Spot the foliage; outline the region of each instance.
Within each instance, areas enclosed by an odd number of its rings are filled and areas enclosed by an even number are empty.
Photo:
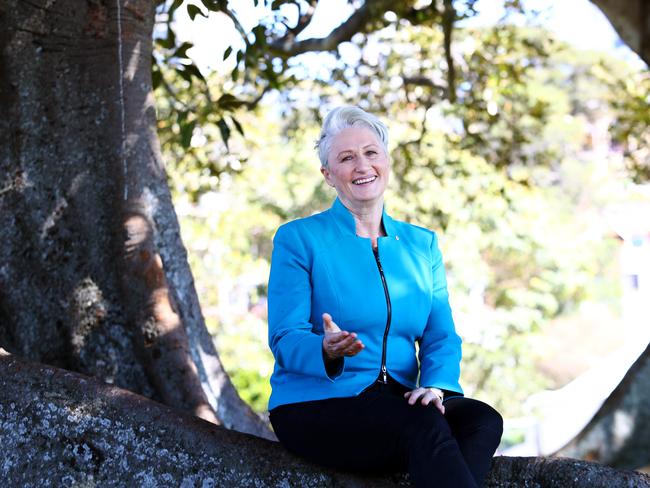
[[[638,183],[650,181],[650,73],[646,71],[641,73],[630,73],[630,78],[614,77],[604,69],[599,74],[610,83],[609,102],[615,109],[615,114],[611,124],[611,131],[613,139],[621,145],[628,168],[634,180]]]
[[[325,208],[334,197],[321,181],[312,147],[321,116],[332,104],[353,103],[381,114],[389,122],[394,179],[386,199],[392,215],[439,231],[446,260],[456,320],[464,340],[463,380],[469,392],[494,402],[506,415],[520,414],[523,399],[549,382],[536,371],[536,335],[550,319],[574,311],[582,301],[600,296],[596,278],[607,265],[610,250],[600,218],[607,203],[625,193],[620,165],[612,151],[594,158],[594,147],[609,147],[609,140],[599,140],[598,125],[604,120],[617,121],[616,140],[635,148],[638,161],[648,127],[633,123],[644,118],[642,92],[627,82],[629,72],[613,60],[577,53],[554,40],[542,30],[501,25],[485,29],[454,30],[455,102],[450,104],[444,33],[436,27],[395,21],[380,30],[355,36],[347,51],[356,50],[357,56],[318,55],[319,62],[330,67],[325,76],[312,76],[298,61],[280,65],[276,87],[261,103],[238,103],[221,111],[204,101],[223,98],[233,79],[209,75],[205,81],[189,81],[172,67],[159,66],[171,91],[159,85],[158,98],[163,146],[180,209],[187,209],[182,222],[203,304],[226,367],[245,398],[260,411],[264,410],[272,361],[265,344],[264,300],[273,232],[281,222]],[[252,69],[243,58],[237,68],[246,71],[237,88],[251,97],[260,86],[269,86],[264,69]],[[235,117],[246,132],[223,134],[216,121]],[[177,119],[179,98],[189,108],[186,120]],[[598,284],[616,295],[616,283]],[[192,120],[191,137],[182,135]],[[282,33],[272,29],[266,33],[272,37]]]

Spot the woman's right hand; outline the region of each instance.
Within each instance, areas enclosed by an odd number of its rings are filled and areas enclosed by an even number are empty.
[[[357,334],[341,330],[328,313],[322,314],[324,334],[323,343],[323,350],[328,360],[334,360],[341,357],[348,356],[348,357],[356,355],[365,347],[361,341],[357,339]]]

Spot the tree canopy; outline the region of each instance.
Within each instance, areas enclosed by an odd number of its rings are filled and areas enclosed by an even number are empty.
[[[199,80],[179,73],[172,65],[156,68],[168,86],[158,85],[159,128],[174,187],[180,200],[212,202],[217,211],[188,214],[184,229],[191,247],[197,241],[194,269],[200,283],[210,283],[202,294],[217,303],[211,323],[224,358],[243,395],[261,412],[265,409],[272,360],[265,346],[264,302],[272,236],[279,223],[325,208],[333,196],[320,180],[313,145],[321,118],[329,107],[342,103],[357,104],[384,117],[390,127],[393,179],[386,201],[394,216],[441,231],[458,325],[465,339],[463,376],[471,393],[492,399],[508,415],[522,414],[522,403],[532,392],[554,385],[537,368],[536,336],[549,320],[575,312],[583,300],[615,302],[621,291],[609,260],[616,245],[604,226],[595,224],[606,206],[629,191],[622,172],[642,180],[643,157],[630,149],[631,140],[648,136],[647,127],[617,122],[645,116],[637,87],[647,83],[647,74],[603,54],[577,51],[539,26],[515,26],[506,19],[496,26],[463,28],[462,19],[475,15],[474,2],[445,3],[454,10],[453,32],[446,32],[442,10],[431,4],[419,11],[412,5],[397,13],[357,11],[353,15],[382,19],[349,35],[331,34],[356,54],[343,57],[332,40],[312,45],[314,50],[331,50],[325,71],[296,69],[305,50],[291,33],[289,13],[298,9],[306,22],[318,2],[274,2],[241,49],[225,50],[239,60],[231,74],[208,73]],[[590,151],[600,143],[625,148],[596,161]],[[604,121],[621,130],[605,141],[597,126]],[[523,4],[508,4],[509,11],[526,13]],[[603,190],[586,193],[584,186],[593,182]],[[224,305],[231,300],[244,301],[239,308]],[[276,66],[271,76],[259,66]],[[188,107],[178,113],[175,103]],[[224,91],[230,85],[237,96]]]

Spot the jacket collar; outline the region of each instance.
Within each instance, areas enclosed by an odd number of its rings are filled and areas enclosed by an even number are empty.
[[[347,235],[356,236],[356,226],[353,215],[351,213],[342,203],[337,196],[330,210],[330,212],[334,219],[342,234]],[[388,236],[395,236],[395,225],[392,218],[386,213],[385,204],[382,213],[382,222],[387,235]]]

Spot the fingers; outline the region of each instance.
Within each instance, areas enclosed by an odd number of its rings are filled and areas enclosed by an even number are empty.
[[[435,407],[444,415],[445,411],[445,408],[441,399],[436,395],[435,398],[434,402],[433,402]]]
[[[443,415],[446,411],[441,398],[430,388],[415,388],[417,389],[405,393],[404,396],[408,401],[409,405],[415,405],[418,401],[425,406],[431,404],[435,406]]]
[[[330,344],[339,346],[344,347],[350,344],[356,338],[356,334],[352,334],[347,331],[339,331],[341,332],[326,333],[325,335]]]
[[[350,334],[357,340],[354,340],[352,344],[346,348],[345,349],[343,353],[344,356],[350,357],[354,356],[366,347],[365,346],[361,340],[356,339],[356,334]]]
[[[341,332],[332,334],[326,334],[323,340],[323,346],[328,356],[332,359],[345,356],[353,356],[357,354],[365,347],[361,341],[357,339],[357,335],[354,333],[348,333],[346,330]]]
[[[333,320],[330,314],[326,313],[322,313],[323,323],[323,327],[325,331],[325,332],[329,333],[340,332],[341,330],[338,326]]]
[[[359,353],[365,347],[361,341],[357,339],[357,334],[346,331],[342,331],[332,319],[331,315],[327,313],[322,313],[324,333],[323,347],[327,355],[330,359],[334,359],[345,356],[353,356]]]

